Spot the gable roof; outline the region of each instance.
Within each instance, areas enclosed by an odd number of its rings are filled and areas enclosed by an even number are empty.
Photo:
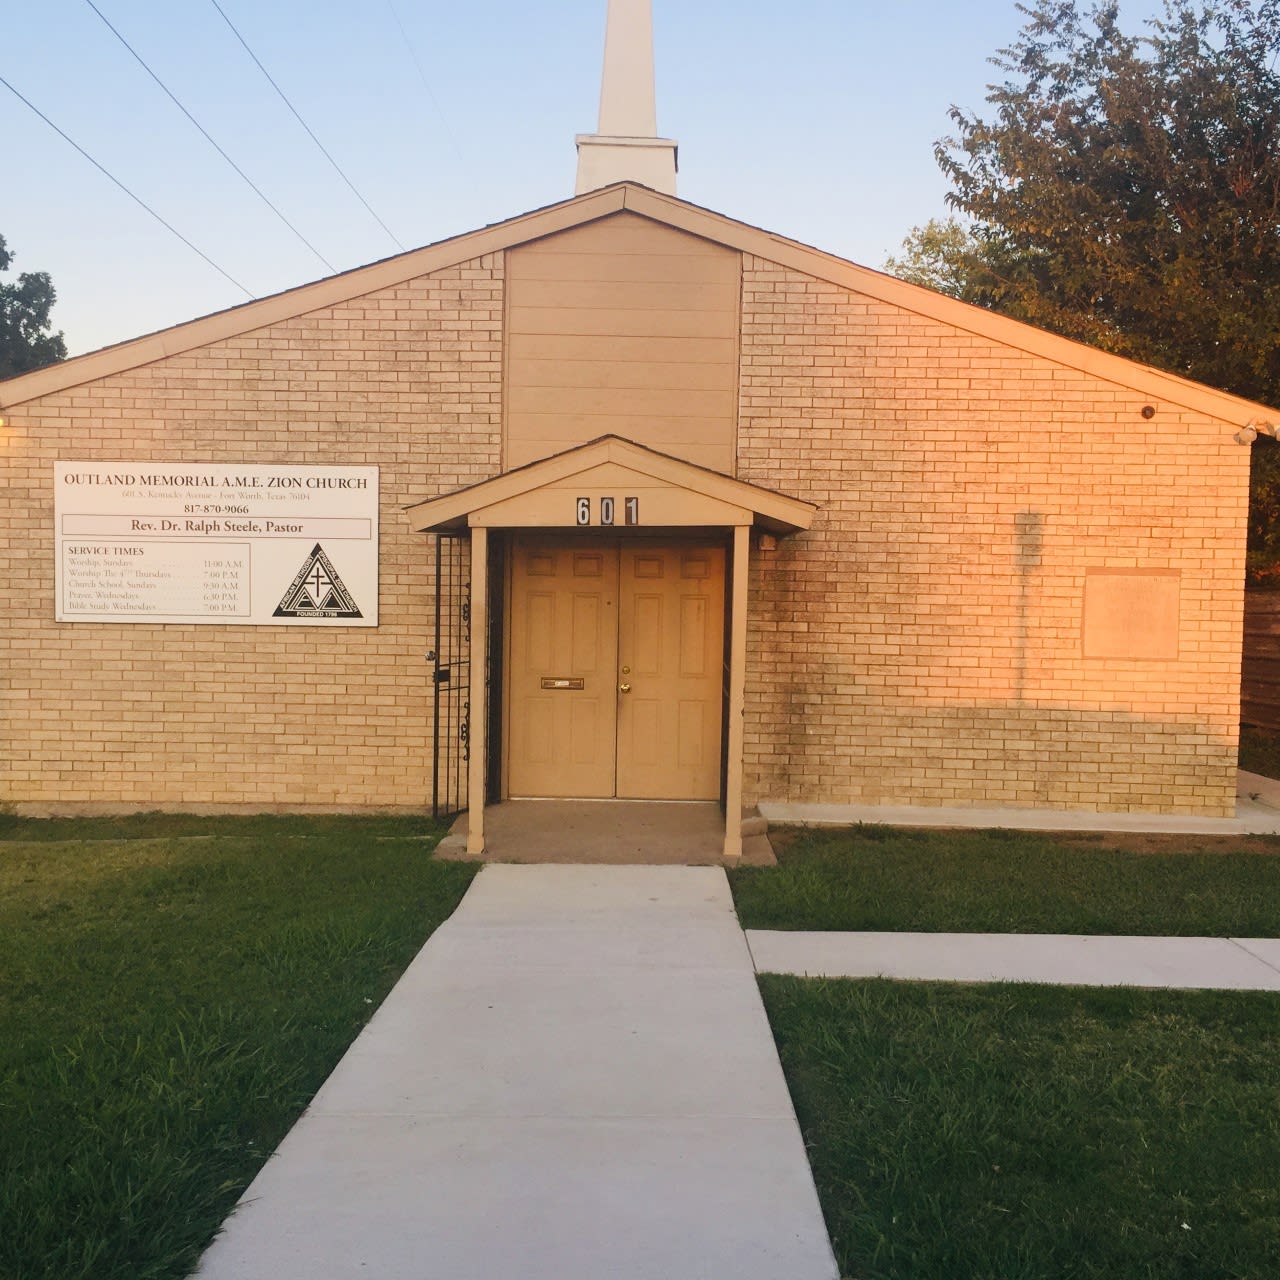
[[[851,262],[633,183],[619,183],[465,234],[63,362],[0,383],[0,408],[8,407],[334,305],[625,210],[792,269],[927,318],[1241,427],[1264,424],[1280,429],[1280,411],[1080,343]]]
[[[541,528],[550,527],[543,512],[526,521],[519,509],[520,500],[568,481],[579,483],[597,474],[616,484],[624,475],[680,492],[693,502],[673,524],[725,525],[753,524],[776,533],[791,533],[810,528],[817,506],[741,480],[614,435],[607,435],[496,476],[405,508],[413,530],[423,532],[481,524],[504,527],[532,523]],[[563,526],[572,527],[572,505],[564,507]]]

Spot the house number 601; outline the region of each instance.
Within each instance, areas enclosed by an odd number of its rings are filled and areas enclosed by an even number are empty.
[[[611,496],[599,498],[599,525],[604,526],[613,526],[616,522],[616,499]],[[576,498],[575,513],[576,523],[579,527],[592,525],[592,498],[585,496]],[[629,496],[623,499],[623,516],[625,525],[639,525],[639,497]]]

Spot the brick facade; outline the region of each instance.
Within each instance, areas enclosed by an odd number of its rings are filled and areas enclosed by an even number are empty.
[[[754,560],[747,697],[747,792],[759,800],[940,805],[992,804],[1234,815],[1247,472],[1230,426],[753,257],[744,265],[739,477],[822,505],[814,528]],[[1178,660],[1084,658],[1082,641],[1084,577],[1093,568],[1175,571],[1179,576],[1181,620]]]
[[[430,804],[431,702],[425,651],[431,642],[434,567],[428,540],[407,531],[403,506],[495,473],[501,441],[502,254],[492,254],[407,283],[18,406],[7,412],[6,484],[0,494],[0,565],[8,603],[0,635],[6,679],[0,701],[5,729],[0,745],[0,799],[33,805],[357,807]],[[380,626],[365,629],[252,626],[63,624],[53,622],[53,462],[60,459],[378,465],[380,469]]]
[[[745,730],[745,799],[824,803],[991,804],[1228,815],[1234,812],[1247,459],[1230,422],[743,251],[737,478],[820,505],[813,528],[752,553]],[[22,402],[5,410],[5,485],[0,492],[0,573],[5,584],[0,801],[28,807],[421,807],[431,799],[431,705],[428,667],[434,588],[430,539],[409,531],[402,507],[498,474],[503,433],[504,249],[500,247],[416,278]],[[56,459],[378,465],[381,491],[380,622],[374,629],[54,623],[53,464]],[[1178,618],[1166,658],[1085,656],[1085,577],[1102,570],[1168,575]]]

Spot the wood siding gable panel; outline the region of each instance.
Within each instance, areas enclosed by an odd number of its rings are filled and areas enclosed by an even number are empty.
[[[518,467],[607,434],[615,434],[732,475],[736,469],[741,253],[633,214],[621,213],[511,249],[508,258],[505,468]]]

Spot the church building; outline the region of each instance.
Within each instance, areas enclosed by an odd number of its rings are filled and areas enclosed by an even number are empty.
[[[467,809],[472,852],[484,849],[484,805],[519,796],[719,801],[726,815],[725,857],[741,852],[741,815],[760,805],[831,814],[851,805],[992,806],[1233,816],[1250,438],[1280,423],[1275,411],[995,315],[678,199],[675,142],[656,136],[649,4],[612,0],[598,134],[578,138],[578,193],[558,205],[0,383],[0,568],[4,589],[0,802],[25,812]]]

